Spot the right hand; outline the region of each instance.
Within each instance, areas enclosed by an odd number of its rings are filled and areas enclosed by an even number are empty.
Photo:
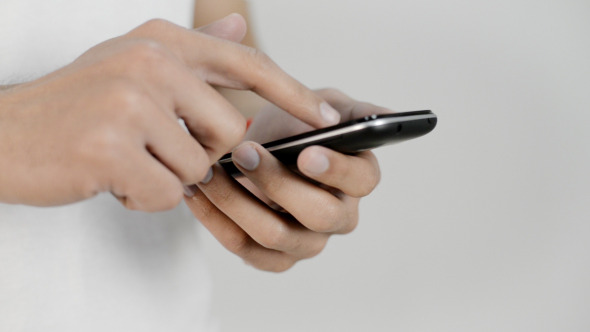
[[[239,44],[245,32],[245,22],[240,15],[231,15],[199,30],[188,30],[162,20],[150,21],[124,35],[95,46],[69,65],[44,77],[0,93],[0,202],[44,206],[67,204],[91,197],[100,192],[111,192],[129,209],[154,211],[172,208],[182,200],[184,185],[201,181],[218,158],[230,150],[242,140],[246,127],[243,116],[210,85],[251,90],[314,127],[324,127],[338,122],[338,115],[324,116],[330,109],[322,99],[285,73],[264,54]],[[184,120],[191,134],[187,134],[177,123],[178,117]]]

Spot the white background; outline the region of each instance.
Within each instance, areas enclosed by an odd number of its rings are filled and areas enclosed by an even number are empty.
[[[590,166],[590,1],[540,1],[526,0],[474,1],[283,0],[263,1],[251,1],[254,26],[262,47],[287,71],[311,87],[335,86],[356,98],[400,110],[432,109],[440,118],[435,132],[417,140],[377,150],[384,176],[377,190],[362,202],[360,226],[351,235],[334,237],[322,254],[282,274],[265,273],[249,268],[207,235],[205,239],[215,279],[215,311],[223,331],[590,331],[590,178],[587,173]]]

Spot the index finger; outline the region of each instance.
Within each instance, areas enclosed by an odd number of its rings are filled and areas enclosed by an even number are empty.
[[[341,114],[333,108],[318,95],[286,73],[263,52],[234,42],[214,37],[198,31],[186,29],[164,20],[152,20],[132,31],[129,35],[152,39],[164,45],[178,57],[203,80],[210,84],[234,89],[251,90],[266,99],[305,122],[317,128],[325,127],[339,123]]]

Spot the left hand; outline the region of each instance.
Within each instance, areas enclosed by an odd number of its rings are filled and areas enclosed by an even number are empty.
[[[256,116],[246,136],[250,141],[244,142],[234,149],[232,157],[245,177],[240,179],[241,185],[217,165],[213,167],[213,173],[204,182],[190,187],[195,196],[184,199],[194,214],[203,224],[227,249],[241,257],[248,263],[259,269],[277,272],[287,270],[299,260],[315,256],[322,251],[331,235],[349,233],[355,228],[358,222],[358,210],[360,198],[369,194],[376,186],[380,178],[380,172],[377,160],[372,152],[366,151],[353,156],[342,154],[320,146],[308,147],[300,153],[297,163],[299,171],[319,184],[315,184],[288,169],[259,144],[253,141],[264,142],[315,129],[274,106],[268,106]],[[342,121],[378,113],[388,113],[392,111],[366,103],[355,101],[337,90],[325,89],[316,92],[340,113]]]

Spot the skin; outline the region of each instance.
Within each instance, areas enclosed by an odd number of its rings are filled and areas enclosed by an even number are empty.
[[[368,195],[379,182],[379,166],[371,151],[350,157],[321,147],[309,147],[299,155],[298,168],[307,179],[288,170],[256,142],[263,142],[366,115],[390,111],[369,104],[356,101],[336,90],[311,91],[285,73],[263,53],[255,49],[255,41],[241,15],[224,16],[232,11],[248,15],[244,2],[237,0],[199,0],[195,8],[195,26],[210,24],[196,31],[187,30],[161,20],[150,21],[127,34],[98,45],[64,68],[32,82],[0,89],[0,187],[0,202],[45,206],[66,204],[90,198],[100,192],[110,192],[129,209],[156,211],[172,208],[182,200],[183,187],[192,184],[185,201],[195,215],[226,248],[257,268],[269,271],[284,271],[300,260],[312,257],[322,251],[331,235],[348,233],[357,226],[359,198]],[[238,183],[214,163],[222,154],[233,149],[233,158],[245,176]],[[247,133],[244,119],[236,107],[247,116],[258,112]],[[178,117],[184,120],[190,132],[186,133],[177,123]],[[332,117],[322,117],[322,110],[335,112]],[[258,161],[254,166],[246,157],[255,155]]]
[[[190,186],[189,197],[184,199],[192,212],[226,249],[240,257],[248,264],[265,271],[281,272],[293,267],[298,261],[316,256],[322,251],[331,235],[350,233],[358,223],[360,198],[369,194],[378,184],[380,177],[379,165],[373,153],[369,151],[353,156],[344,155],[322,147],[308,147],[298,156],[298,168],[302,174],[315,181],[315,184],[287,169],[256,142],[265,142],[318,128],[305,123],[253,94],[240,91],[220,89],[221,93],[245,114],[249,116],[256,114],[246,136],[246,140],[235,149],[232,156],[235,161],[253,150],[258,157],[260,163],[251,171],[235,163],[245,176],[239,179],[239,183],[226,174],[218,165],[213,168],[213,176],[208,182]],[[389,113],[389,110],[366,103],[356,101],[339,91],[332,89],[326,89],[315,92],[339,111],[342,121],[373,114]],[[195,12],[195,26],[208,23],[210,19],[219,17],[234,10],[247,16],[247,8],[242,0],[198,0]],[[244,41],[249,46],[256,47],[254,36],[248,33]],[[318,164],[323,166],[318,173]]]
[[[224,247],[258,269],[276,272],[286,271],[300,260],[313,257],[322,251],[331,235],[350,233],[358,223],[360,198],[369,194],[378,184],[380,177],[379,165],[373,153],[369,151],[353,156],[346,155],[318,146],[307,147],[298,158],[298,169],[302,174],[316,182],[316,184],[288,169],[255,141],[264,142],[277,138],[308,131],[313,128],[270,104],[257,115],[247,134],[247,140],[234,149],[232,157],[236,165],[245,176],[239,183],[226,174],[220,166],[213,167],[214,175],[210,181],[191,187],[194,196],[186,199],[187,204],[198,219],[202,222]],[[371,114],[391,112],[385,109],[353,100],[337,90],[327,89],[316,92],[340,111],[343,121]],[[259,161],[254,169],[246,157],[246,168],[239,163],[252,150],[258,157]],[[323,158],[327,161],[327,165],[317,162]],[[318,173],[317,164],[324,165]],[[271,126],[272,130],[261,130]]]
[[[35,81],[5,90],[0,95],[0,170],[0,202],[45,206],[66,204],[89,198],[100,192],[112,192],[129,209],[152,211],[170,209],[182,201],[183,185],[197,182],[204,178],[213,163],[242,140],[246,129],[244,118],[212,85],[253,91],[315,126],[325,126],[338,121],[338,116],[327,119],[321,115],[327,104],[316,94],[286,74],[263,53],[235,42],[242,39],[246,32],[245,20],[239,15],[231,15],[199,31],[188,30],[162,20],[152,20],[124,35],[95,46],[69,65]],[[178,126],[177,117],[184,120],[192,136]]]

